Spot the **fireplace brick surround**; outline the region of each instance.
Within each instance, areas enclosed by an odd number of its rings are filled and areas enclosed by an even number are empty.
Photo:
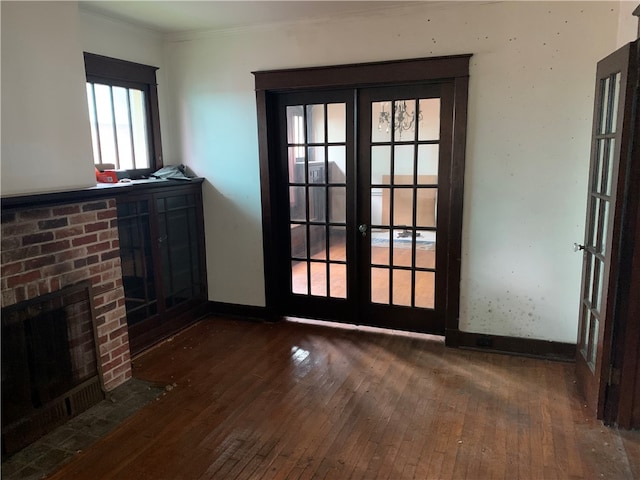
[[[127,322],[120,259],[116,204],[115,198],[47,206],[35,208],[3,209],[1,228],[1,307],[5,307],[49,293],[88,279],[92,286],[96,319],[98,356],[102,381],[106,391],[110,391],[131,378],[131,365]]]

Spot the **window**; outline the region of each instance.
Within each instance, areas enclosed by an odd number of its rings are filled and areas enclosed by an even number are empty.
[[[144,176],[162,167],[162,155],[157,95],[156,72],[158,68],[89,53],[85,53],[86,86],[91,128],[94,164],[113,164],[117,170],[128,170],[132,176]]]

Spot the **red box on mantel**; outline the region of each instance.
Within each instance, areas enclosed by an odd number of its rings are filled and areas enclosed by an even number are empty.
[[[96,176],[97,182],[102,183],[118,183],[118,179],[116,171],[112,170],[105,170],[104,172],[100,172],[96,167]]]

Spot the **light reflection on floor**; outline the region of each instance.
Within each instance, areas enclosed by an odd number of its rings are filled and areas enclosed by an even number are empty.
[[[302,323],[312,325],[349,330],[355,330],[365,332],[376,333],[390,335],[394,335],[431,341],[444,344],[445,338],[444,336],[399,330],[361,325],[328,321],[322,320],[308,319],[296,317],[286,317],[285,321],[296,323]]]

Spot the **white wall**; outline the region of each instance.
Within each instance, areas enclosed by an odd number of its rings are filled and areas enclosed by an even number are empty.
[[[517,2],[511,3],[424,5],[353,18],[258,28],[215,34],[170,36],[167,48],[173,99],[181,127],[170,148],[179,148],[184,161],[210,181],[205,190],[210,299],[250,305],[264,305],[264,291],[258,155],[253,70],[325,65],[443,55],[472,53],[470,86],[468,139],[464,215],[460,328],[467,331],[574,342],[576,338],[581,256],[572,252],[571,244],[583,238],[595,63],[617,46],[618,4],[603,2]]]
[[[638,17],[633,16],[633,12],[640,4],[637,0],[629,1],[622,0],[624,1],[620,1],[619,12],[618,32],[617,39],[617,47],[620,47],[638,38]]]
[[[86,98],[84,64],[78,37],[78,16],[76,2],[1,2],[1,51],[2,63],[1,86],[2,104],[1,191],[2,195],[81,188],[95,185],[88,112]]]

